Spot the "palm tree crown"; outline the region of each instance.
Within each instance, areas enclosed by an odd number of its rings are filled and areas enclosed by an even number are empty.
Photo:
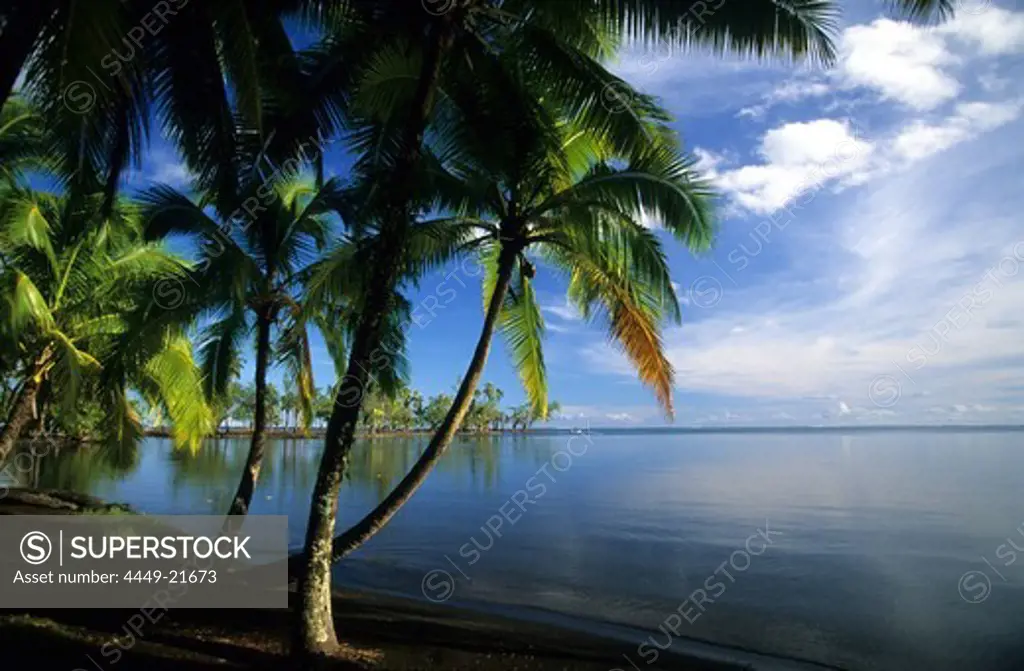
[[[125,443],[141,436],[141,424],[126,392],[135,387],[151,405],[161,406],[173,422],[175,439],[194,448],[211,427],[211,414],[202,397],[198,372],[193,364],[186,323],[159,311],[152,298],[157,284],[169,277],[182,277],[188,267],[160,247],[144,241],[136,209],[120,202],[108,218],[100,214],[101,195],[76,200],[18,187],[6,192],[0,205],[0,246],[3,262],[0,278],[5,318],[0,334],[5,351],[17,351],[17,374],[23,381],[23,389],[36,390],[46,384],[58,402],[59,412],[71,417],[77,412],[76,402],[85,387],[106,407],[112,420],[101,424],[108,440]]]

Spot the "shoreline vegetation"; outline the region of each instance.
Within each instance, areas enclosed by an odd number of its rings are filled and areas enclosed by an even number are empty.
[[[430,437],[435,432],[430,429],[420,428],[411,428],[407,429],[384,429],[372,431],[364,430],[357,431],[355,435],[359,438],[367,439],[386,438],[421,437]],[[264,434],[268,439],[320,439],[325,436],[326,428],[320,427],[315,427],[304,431],[300,429],[272,428],[265,429]],[[536,433],[534,429],[489,428],[475,431],[462,431],[460,435],[470,436],[521,435],[529,435]],[[252,428],[232,428],[211,434],[206,438],[213,439],[252,437],[253,432]],[[171,438],[171,430],[166,428],[150,428],[144,432],[147,437]]]
[[[311,390],[308,421],[303,421],[303,401],[292,385],[286,384],[283,394],[270,382],[264,388],[263,421],[256,426],[256,386],[233,383],[216,408],[215,427],[201,435],[203,439],[258,437],[264,439],[325,438],[334,399],[333,389]],[[390,394],[375,390],[366,395],[354,435],[360,438],[431,436],[436,433],[452,403],[452,395],[442,393],[427,397],[400,381]],[[485,383],[475,393],[457,433],[477,436],[527,433],[542,417],[530,403],[502,408],[504,391],[491,383]],[[17,442],[28,443],[41,438],[59,441],[63,444],[87,444],[105,440],[99,426],[105,420],[97,407],[90,407],[71,425],[46,417],[21,433]],[[157,425],[140,428],[140,436],[176,439],[176,427],[163,424],[160,410],[137,404],[138,414],[154,420]],[[556,414],[560,408],[558,401],[550,401],[547,409],[550,416]],[[4,408],[4,394],[0,390],[0,409]]]

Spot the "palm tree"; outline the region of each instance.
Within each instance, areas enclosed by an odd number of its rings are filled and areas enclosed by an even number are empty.
[[[446,394],[439,394],[429,398],[423,408],[421,415],[420,424],[429,431],[434,431],[441,425],[452,402],[452,397]]]
[[[265,426],[275,428],[280,428],[282,417],[282,408],[281,395],[276,386],[272,383],[267,383],[265,390]],[[309,420],[311,423],[312,415],[310,410]]]
[[[286,382],[284,391],[281,396],[280,403],[283,416],[283,428],[287,431],[291,431],[292,426],[290,418],[294,417],[295,423],[298,426],[298,416],[299,408],[298,399],[296,394],[290,383]],[[311,406],[315,404],[315,388],[314,391],[314,397],[311,401]]]
[[[539,420],[547,420],[550,416],[559,412],[560,408],[560,404],[556,401],[553,401],[548,404],[547,410],[547,414],[544,416],[539,415],[535,410],[532,405],[526,403],[526,409],[524,430],[531,428],[534,423]]]
[[[460,224],[455,230],[461,235],[463,223],[479,233],[462,242],[464,248],[476,250],[484,257],[486,317],[474,356],[443,422],[414,468],[383,502],[360,522],[334,540],[335,559],[341,558],[370,538],[409,499],[447,449],[464,418],[471,414],[470,428],[487,427],[489,406],[498,400],[496,387],[475,388],[482,374],[495,329],[504,333],[530,402],[521,423],[524,429],[548,416],[547,380],[542,349],[543,321],[533,288],[534,258],[544,261],[569,279],[568,297],[586,318],[604,321],[611,340],[618,344],[671,417],[673,370],[662,350],[659,332],[662,320],[679,320],[679,310],[660,241],[639,222],[645,214],[660,219],[664,227],[691,248],[700,251],[710,244],[713,228],[709,211],[711,192],[693,171],[693,161],[672,144],[674,135],[656,124],[647,129],[650,138],[660,138],[661,146],[639,149],[625,162],[609,150],[604,137],[563,121],[548,129],[558,140],[553,150],[545,133],[531,138],[520,128],[508,136],[513,148],[504,155],[499,146],[494,125],[472,153],[478,162],[461,164],[462,176],[435,182]]]
[[[203,191],[217,192],[222,204],[232,194],[242,168],[237,161],[239,147],[252,143],[262,147],[272,137],[271,155],[280,158],[293,153],[297,137],[308,136],[316,126],[312,109],[301,104],[302,82],[299,59],[283,26],[286,15],[307,14],[319,3],[257,1],[216,3],[155,0],[91,0],[87,11],[75,0],[12,0],[0,12],[0,103],[8,99],[19,72],[25,76],[22,91],[39,107],[68,160],[62,173],[76,189],[103,190],[110,205],[125,167],[140,160],[148,138],[150,119],[154,119],[182,154]],[[325,133],[331,125],[328,119],[319,120]]]
[[[530,420],[531,412],[531,403],[525,403],[512,408],[510,420],[512,431],[516,431],[521,426],[523,431],[527,428]]]
[[[319,188],[304,179],[289,176],[263,182],[253,178],[247,192],[259,195],[260,208],[251,208],[254,216],[238,222],[230,219],[219,224],[203,207],[170,187],[158,186],[143,194],[147,235],[159,239],[176,232],[189,235],[201,244],[199,271],[194,274],[195,290],[191,292],[194,305],[213,317],[201,336],[200,355],[207,398],[226,395],[233,370],[237,369],[243,343],[255,331],[256,348],[252,436],[248,457],[228,515],[244,515],[249,509],[265,451],[265,435],[269,413],[267,375],[274,349],[273,336],[277,330],[276,357],[285,362],[295,387],[302,428],[308,428],[313,418],[312,402],[314,393],[307,324],[323,320],[303,307],[302,275],[325,241],[337,185],[332,181]],[[334,333],[324,326],[325,336]]]
[[[329,418],[333,408],[333,404],[334,394],[330,388],[326,388],[318,391],[314,404],[314,417],[318,425],[325,425]]]
[[[4,193],[0,205],[0,300],[5,318],[0,326],[0,349],[19,352],[12,375],[21,383],[0,436],[0,460],[6,456],[37,410],[37,399],[45,389],[65,422],[74,420],[85,397],[99,402],[107,417],[98,426],[105,441],[128,445],[142,436],[142,425],[127,392],[134,387],[151,406],[159,405],[172,422],[175,442],[196,449],[201,438],[212,429],[212,415],[200,393],[201,385],[186,334],[186,322],[172,311],[161,310],[153,303],[154,287],[168,277],[183,277],[188,267],[160,247],[144,241],[136,209],[119,201],[108,216],[101,210],[103,195],[79,196],[76,200],[16,186]]]
[[[366,123],[355,135],[363,139],[357,171],[370,185],[366,206],[379,212],[381,241],[372,265],[374,270],[353,339],[346,376],[339,387],[313,495],[305,545],[307,567],[300,578],[301,611],[295,650],[315,654],[332,649],[336,643],[331,616],[329,577],[331,538],[345,463],[353,442],[360,404],[346,399],[361,399],[366,390],[376,344],[381,341],[384,319],[393,306],[411,226],[423,197],[416,186],[428,153],[440,158],[459,129],[482,122],[476,85],[483,82],[500,89],[512,107],[529,106],[532,92],[516,88],[521,71],[545,87],[546,104],[578,119],[582,127],[601,131],[604,140],[617,155],[629,156],[646,144],[645,125],[635,120],[652,116],[652,100],[633,93],[626,83],[604,70],[596,60],[608,56],[623,34],[649,40],[669,36],[679,42],[756,55],[785,54],[830,60],[833,4],[819,1],[781,2],[766,0],[725,7],[698,22],[687,5],[635,0],[576,0],[556,2],[461,0],[440,16],[409,13],[404,2],[374,2],[375,12],[359,17],[373,43],[336,42],[338,51],[360,54],[360,61],[343,60],[347,82],[354,82],[357,95],[344,98],[348,111]],[[458,427],[477,380],[466,377],[445,433]],[[631,94],[623,97],[627,113],[615,113],[600,103],[609,86]],[[497,261],[498,277],[512,275],[521,250],[507,247]],[[405,499],[419,479],[410,475],[386,500],[387,507]],[[387,519],[371,516],[340,547],[345,547]],[[486,322],[493,330],[505,297],[493,294]],[[640,370],[643,376],[658,375],[657,362],[650,361]],[[472,359],[486,358],[487,344]],[[450,436],[435,437],[438,445],[448,443]],[[409,88],[400,86],[414,72]],[[644,323],[638,314],[632,324]],[[480,341],[489,344],[489,332]],[[595,289],[581,281],[579,287]]]
[[[252,428],[255,415],[256,397],[254,385],[243,385],[232,384],[230,391],[231,396],[235,399],[234,410],[234,418],[239,420],[251,430]]]

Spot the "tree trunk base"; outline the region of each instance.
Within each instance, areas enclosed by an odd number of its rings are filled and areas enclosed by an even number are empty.
[[[336,640],[328,643],[318,643],[311,647],[308,644],[301,649],[294,652],[290,661],[293,669],[304,671],[326,671],[338,668],[339,659],[337,654],[340,648]]]

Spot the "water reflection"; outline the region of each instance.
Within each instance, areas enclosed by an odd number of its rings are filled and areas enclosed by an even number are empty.
[[[0,481],[6,485],[48,489],[57,489],[88,493],[93,491],[98,483],[121,480],[137,470],[140,463],[140,448],[136,446],[93,446],[87,447],[63,445],[54,442],[46,444],[40,443],[31,446],[21,445],[12,455],[0,476]]]
[[[545,495],[501,527],[501,535],[477,561],[460,552],[484,527],[568,443],[565,435],[498,436],[459,440],[404,509],[373,540],[334,569],[338,584],[394,592],[420,599],[424,575],[439,568],[459,575],[453,603],[485,604],[516,612],[563,614],[575,625],[596,626],[602,622],[652,633],[764,524],[781,533],[774,544],[720,593],[695,622],[685,622],[686,636],[850,669],[903,670],[1022,669],[1024,661],[1019,635],[1024,616],[1024,570],[1012,565],[984,605],[966,602],[957,591],[958,579],[967,571],[981,569],[1019,525],[1024,504],[1018,480],[1024,461],[1019,432],[948,431],[806,432],[751,434],[594,433],[592,445],[568,467],[549,468]],[[63,450],[40,460],[21,460],[21,483],[77,490],[153,513],[211,514],[225,511],[249,448],[246,440],[209,441],[197,454],[175,452],[168,441],[149,440],[137,451]],[[291,543],[301,545],[322,442],[283,439],[271,442],[251,512],[288,515]],[[364,441],[355,448],[339,505],[339,529],[358,521],[403,477],[425,446],[424,437]]]
[[[152,494],[190,503],[188,512],[218,511],[226,505],[244,464],[249,444],[248,438],[208,439],[196,453],[175,450],[169,440],[151,438],[135,448],[109,448],[96,445],[32,448],[22,446],[10,462],[19,466],[7,469],[5,482],[29,487],[61,489],[102,495],[104,491],[122,490],[118,483],[144,482],[161,488]],[[499,484],[503,470],[520,464],[539,465],[549,460],[555,448],[551,441],[526,439],[520,436],[484,436],[459,439],[438,464],[434,475],[464,490],[491,491]],[[346,478],[348,494],[377,501],[384,498],[413,465],[426,445],[427,437],[415,436],[359,441],[353,449]],[[322,448],[322,440],[297,438],[268,441],[258,494],[266,501],[294,499],[296,492],[309,492],[313,488]],[[149,501],[131,495],[133,504],[147,510]],[[168,510],[159,504],[153,512]]]

